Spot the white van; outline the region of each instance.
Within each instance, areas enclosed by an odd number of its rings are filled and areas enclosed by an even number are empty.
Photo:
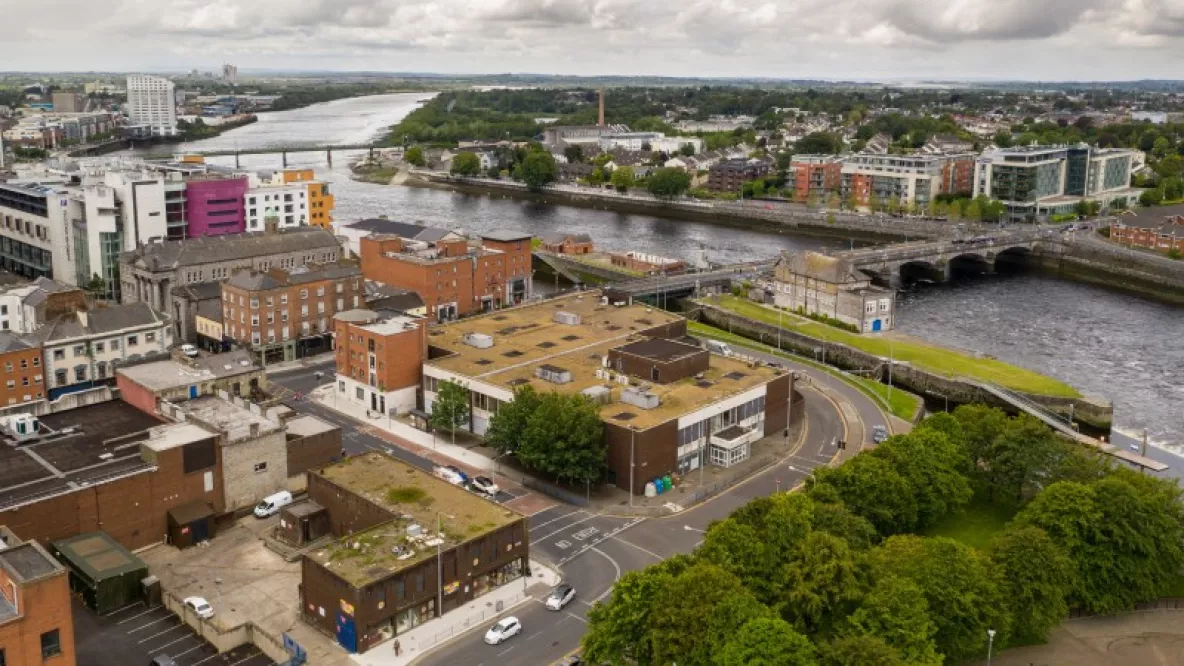
[[[265,498],[254,508],[254,514],[259,518],[265,518],[275,514],[284,507],[289,505],[294,501],[291,493],[287,491],[281,491]]]
[[[709,352],[718,354],[727,357],[733,355],[733,351],[727,343],[715,340],[706,340],[705,347]]]

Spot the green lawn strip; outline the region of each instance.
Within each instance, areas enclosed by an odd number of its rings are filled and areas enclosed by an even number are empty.
[[[771,347],[699,322],[688,322],[689,330],[694,333],[728,342],[735,345],[754,349],[814,367],[851,384],[863,392],[879,405],[899,418],[911,422],[916,414],[921,402],[919,397],[906,391],[897,389],[892,391],[892,399],[888,400],[888,387],[876,381],[847,374],[807,358],[781,351]]]
[[[889,339],[881,336],[864,336],[787,314],[780,318],[783,328],[826,341],[843,344],[883,358],[893,357],[898,361],[908,362],[919,368],[947,376],[961,376],[993,383],[1022,392],[1052,396],[1077,397],[1081,394],[1064,382],[995,359],[977,358],[950,349],[909,340],[897,340],[890,343]],[[776,326],[779,320],[777,311],[735,296],[727,295],[704,301],[743,316]]]
[[[1018,511],[1018,508],[1007,504],[992,503],[976,497],[960,512],[949,515],[923,532],[924,536],[939,536],[951,538],[979,550],[985,550],[989,545],[992,538],[1005,527]]]

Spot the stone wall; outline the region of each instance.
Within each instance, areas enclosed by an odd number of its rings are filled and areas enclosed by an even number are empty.
[[[1099,239],[1090,238],[1058,243],[1042,243],[1036,254],[1042,268],[1069,278],[1142,293],[1163,300],[1184,304],[1184,262],[1121,247]]]

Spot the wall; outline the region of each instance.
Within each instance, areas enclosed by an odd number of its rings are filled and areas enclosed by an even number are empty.
[[[676,470],[678,430],[676,420],[672,420],[646,430],[638,430],[635,434],[628,428],[611,423],[604,423],[604,437],[607,448],[606,459],[610,480],[619,488],[629,488],[630,472],[630,453],[632,444],[634,468],[633,494],[643,494],[645,483],[656,477]]]
[[[186,184],[186,195],[188,203],[188,234],[190,238],[243,232],[245,223],[243,201],[248,185],[247,178],[212,180],[192,180]],[[220,200],[234,200],[236,203],[212,203]]]
[[[330,431],[305,437],[290,437],[286,444],[286,464],[288,477],[293,477],[299,475],[303,476],[308,470],[318,468],[326,465],[341,454],[342,448],[342,432],[340,428],[335,428]]]
[[[59,574],[33,582],[18,590],[21,606],[21,619],[0,626],[0,648],[5,649],[6,666],[39,666],[44,663],[54,666],[72,666],[76,664],[74,633],[68,576],[64,571]],[[60,656],[42,660],[40,638],[41,634],[58,628],[62,652]],[[0,581],[6,578],[0,569]]]
[[[235,442],[225,443],[222,448],[224,487],[226,502],[225,511],[230,512],[254,506],[264,497],[287,488],[288,470],[287,466],[288,450],[285,433],[282,428],[269,433]],[[255,471],[256,464],[266,464],[266,470],[259,472]]]
[[[0,355],[0,406],[9,406],[33,401],[44,398],[46,389],[41,365],[42,351],[39,346],[27,349],[14,351]]]

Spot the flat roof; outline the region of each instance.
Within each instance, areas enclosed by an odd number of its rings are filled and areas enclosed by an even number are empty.
[[[618,352],[624,353],[644,358],[665,362],[703,353],[701,348],[688,344],[660,338],[652,338],[631,343],[617,348]]]
[[[104,403],[38,417],[42,424],[50,429],[50,434],[43,439],[16,447],[0,444],[0,510],[34,502],[49,496],[100,483],[129,474],[151,470],[152,466],[141,458],[140,444],[149,438],[149,428],[163,425],[163,421],[121,401],[110,401]]]
[[[346,536],[333,544],[308,555],[310,559],[325,567],[356,587],[363,587],[436,555],[436,547],[408,538],[406,528],[413,524],[419,525],[428,540],[436,536],[437,512],[448,514],[442,518],[443,546],[448,549],[523,519],[521,514],[433,476],[386,454],[370,452],[312,472],[400,516],[365,531]],[[404,559],[391,550],[397,547],[403,549]]]
[[[124,375],[138,384],[154,391],[161,391],[208,381],[255,372],[261,369],[252,362],[249,351],[243,350],[236,350],[228,353],[199,358],[184,362],[172,359],[139,365],[120,368],[116,373]]]
[[[187,444],[212,438],[217,435],[195,424],[186,422],[156,427],[151,429],[149,439],[144,442],[144,446],[153,451],[159,452],[172,449]]]
[[[286,421],[287,433],[298,437],[306,437],[332,431],[338,429],[338,426],[310,415],[303,415]]]
[[[428,343],[457,353],[426,362],[425,368],[437,368],[509,391],[527,384],[542,392],[578,393],[599,385],[608,388],[610,401],[599,409],[603,421],[643,430],[703,408],[731,396],[768,383],[784,373],[779,370],[713,354],[702,377],[690,377],[668,384],[648,383],[645,377],[632,379],[631,385],[650,384],[647,390],[659,397],[659,406],[647,410],[619,400],[624,385],[604,377],[604,360],[610,350],[640,344],[644,351],[649,338],[639,335],[639,331],[682,319],[674,315],[639,305],[620,307],[601,305],[596,292],[584,292],[583,300],[573,297],[504,311],[439,327],[431,332]],[[568,371],[572,381],[558,385],[537,376],[535,372],[544,365]],[[483,333],[494,336],[494,345],[486,349],[475,348],[461,341],[465,333]],[[581,325],[568,325],[552,322],[551,316],[559,311],[581,314]],[[678,347],[691,346],[665,340],[652,346],[653,350]],[[518,328],[499,335],[496,327]]]
[[[401,333],[410,330],[415,330],[423,323],[421,318],[403,315],[395,315],[380,321],[362,326],[363,329],[379,335],[389,335]]]
[[[53,542],[53,548],[70,564],[90,579],[93,584],[105,579],[140,570],[147,571],[147,565],[106,533],[99,531],[79,535]]]
[[[229,442],[238,441],[246,437],[251,425],[259,425],[259,434],[263,434],[281,429],[281,425],[263,413],[256,413],[249,408],[215,396],[204,396],[176,405],[189,416],[227,433]]]
[[[17,583],[27,583],[46,576],[59,573],[64,571],[63,567],[39,545],[34,542],[26,542],[19,545],[0,550],[0,566],[7,570]]]

